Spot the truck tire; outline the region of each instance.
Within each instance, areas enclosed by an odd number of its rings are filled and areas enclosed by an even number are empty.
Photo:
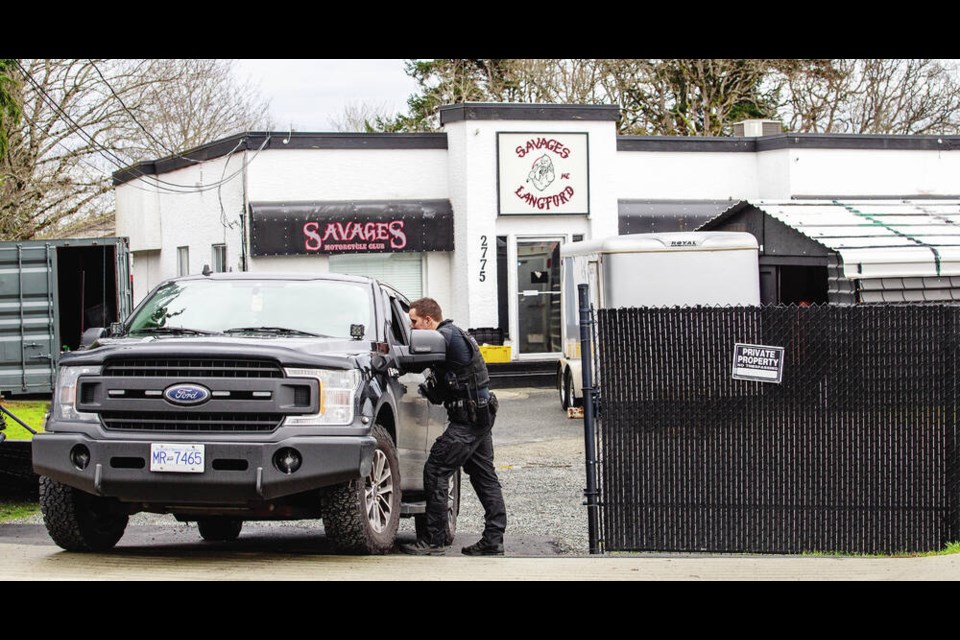
[[[376,444],[371,472],[365,477],[338,485],[328,490],[322,498],[321,509],[325,533],[339,550],[345,553],[368,554],[386,554],[393,546],[399,524],[401,504],[399,464],[395,446],[389,433],[379,424],[372,429]]]
[[[126,510],[120,502],[114,499],[94,496],[41,475],[39,482],[39,501],[44,523],[50,536],[56,544],[67,551],[88,552],[106,551],[114,547],[123,535],[129,519]]]
[[[447,540],[448,545],[452,543],[456,534],[458,517],[460,505],[461,473],[459,470],[450,477],[448,497],[448,514],[446,530]],[[426,514],[416,514],[414,517],[415,531],[418,539],[425,537],[426,529]]]
[[[213,542],[222,542],[233,541],[237,539],[241,531],[243,524],[242,519],[220,516],[211,517],[198,518],[197,523],[200,535],[203,540]]]

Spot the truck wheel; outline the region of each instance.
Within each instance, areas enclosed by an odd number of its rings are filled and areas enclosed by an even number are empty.
[[[214,517],[198,518],[197,523],[200,535],[205,541],[218,542],[233,541],[237,539],[241,531],[244,522],[240,518],[221,517]]]
[[[113,548],[123,535],[128,522],[128,515],[122,504],[114,499],[94,496],[41,475],[39,482],[39,502],[44,522],[50,536],[56,544],[67,551],[90,552],[104,551]]]
[[[452,543],[456,534],[458,515],[459,513],[460,501],[461,473],[459,470],[452,475],[449,482],[448,501],[448,514],[446,530],[447,540],[448,544]],[[415,531],[418,539],[425,537],[426,531],[426,514],[416,514],[414,517]]]
[[[372,431],[377,443],[371,469],[368,476],[333,487],[326,492],[321,503],[322,516],[325,532],[339,550],[348,553],[373,554],[384,554],[392,548],[399,525],[401,502],[399,464],[395,446],[388,432],[377,424]]]

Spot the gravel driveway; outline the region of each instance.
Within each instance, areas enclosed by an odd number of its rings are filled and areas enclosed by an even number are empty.
[[[495,389],[501,405],[494,431],[495,461],[502,485],[508,520],[505,543],[509,555],[588,555],[589,549],[586,507],[582,504],[585,476],[583,420],[570,418],[561,410],[556,390],[540,388]],[[478,540],[483,527],[482,509],[471,486],[464,475],[457,539],[454,546],[458,555],[460,546]],[[168,525],[182,530],[189,526],[178,522],[171,516],[140,513],[131,517],[130,525]],[[399,538],[410,539],[414,536],[413,518],[401,519]],[[317,527],[311,520],[271,523],[276,526]],[[43,524],[39,515],[10,524]],[[198,537],[195,531],[184,531],[185,538],[193,540]]]

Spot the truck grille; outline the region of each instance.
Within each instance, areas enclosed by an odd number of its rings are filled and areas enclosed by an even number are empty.
[[[283,415],[275,414],[240,413],[197,413],[175,412],[104,412],[101,416],[104,427],[109,430],[164,432],[215,433],[270,432],[277,428],[283,419]]]
[[[125,377],[167,377],[180,379],[211,378],[283,378],[283,372],[277,364],[269,361],[255,360],[211,359],[189,358],[191,359],[130,359],[109,361],[104,367],[103,375]]]

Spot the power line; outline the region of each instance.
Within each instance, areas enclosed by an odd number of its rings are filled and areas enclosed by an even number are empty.
[[[181,191],[166,189],[160,189],[172,194],[180,195],[184,195],[203,192],[217,188],[230,181],[240,173],[245,167],[249,166],[270,139],[269,135],[264,142],[249,161],[245,161],[244,165],[230,176],[222,177],[220,182],[202,187],[194,187],[189,191]],[[140,191],[153,194],[159,189],[159,185],[152,185],[158,188],[146,188],[138,185],[133,182],[127,182],[127,186]],[[85,158],[78,156],[77,160],[91,169],[99,173],[103,173],[103,168],[95,165],[86,160]],[[68,152],[75,152],[61,140],[54,140],[55,144],[59,145]],[[32,125],[39,128],[40,126],[35,120],[25,113],[22,116]],[[235,153],[244,140],[241,140],[235,148],[226,154],[229,155]]]
[[[119,103],[123,109],[130,117],[137,126],[156,144],[163,150],[172,155],[178,155],[158,139],[140,122],[132,111],[128,108],[123,100],[117,93],[112,86],[107,80],[96,64],[92,59],[88,59],[91,65],[114,97]]]
[[[231,230],[234,226],[234,222],[227,220],[225,208],[223,204],[222,194],[222,190],[219,186],[217,190],[217,195],[220,208],[221,225],[225,228],[229,227]],[[229,162],[232,157],[232,153],[227,156],[227,157],[224,163],[223,170],[221,177],[221,186],[223,181]]]
[[[103,173],[104,169],[89,162],[81,156],[77,156],[77,160],[81,163],[86,165],[98,173]],[[24,111],[21,115],[32,125],[37,128],[41,128],[39,124]],[[60,146],[68,152],[72,153],[76,151],[68,146],[61,140],[54,140],[54,143]]]
[[[189,187],[187,190],[163,189],[156,185],[158,189],[174,194],[180,194],[199,193],[219,188],[232,180],[246,169],[266,146],[272,137],[269,133],[261,145],[255,152],[253,157],[248,160],[244,160],[243,164],[235,171],[229,175],[214,183],[200,187]],[[246,142],[246,138],[242,138],[238,143],[233,150],[224,155],[228,158],[226,162],[229,162],[229,157],[238,150],[241,145]],[[142,173],[136,179],[146,179],[155,180],[163,184],[173,184],[161,181],[151,176]],[[186,188],[189,185],[178,185]]]
[[[17,66],[27,79],[34,87],[45,102],[67,122],[74,127],[74,133],[76,133],[105,157],[110,162],[119,168],[123,168],[123,160],[118,156],[98,143],[77,123],[67,114],[22,65],[18,59],[16,61]]]
[[[68,114],[64,111],[22,64],[17,60],[17,66],[38,93],[43,101],[50,107],[65,121],[74,127],[72,133],[76,134],[109,162],[119,169],[123,170],[129,166],[125,161],[110,150],[100,144],[91,136]],[[170,182],[170,187],[182,187],[190,189],[195,189],[186,185],[177,185]],[[146,176],[141,171],[137,171],[142,176]],[[31,120],[36,127],[36,121]]]
[[[217,188],[236,177],[241,172],[256,158],[272,137],[268,135],[254,157],[247,161],[234,173],[218,182],[200,187],[169,182],[144,173],[138,169],[129,165],[120,157],[94,140],[81,126],[68,115],[22,65],[18,59],[16,63],[20,70],[47,104],[67,122],[73,126],[74,132],[118,169],[134,173],[138,179],[154,182],[157,190],[180,194],[199,193]],[[247,139],[242,138],[238,144],[228,155],[234,153]]]

